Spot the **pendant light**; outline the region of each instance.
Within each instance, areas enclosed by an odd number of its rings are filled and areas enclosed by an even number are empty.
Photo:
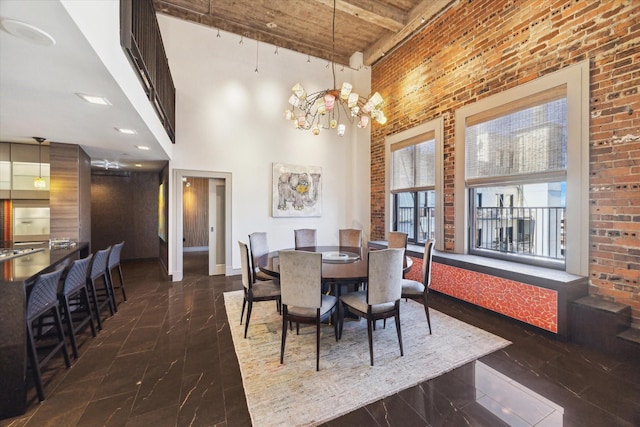
[[[40,137],[33,137],[39,144],[39,176],[35,178],[34,179],[34,187],[38,189],[45,189],[46,187],[46,182],[45,178],[42,177],[42,143],[47,139]]]

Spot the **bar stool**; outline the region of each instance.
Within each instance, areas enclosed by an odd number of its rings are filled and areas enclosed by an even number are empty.
[[[93,255],[90,254],[85,258],[73,261],[67,272],[63,282],[62,290],[58,294],[59,301],[63,308],[63,317],[67,326],[67,332],[70,338],[74,359],[78,359],[78,349],[75,334],[88,324],[91,328],[92,336],[96,338],[96,333],[87,284],[87,274]],[[74,316],[76,321],[74,326]],[[75,310],[71,309],[72,305]]]
[[[87,284],[92,294],[94,302],[94,309],[95,309],[98,328],[102,331],[102,319],[100,314],[105,307],[108,307],[111,315],[114,314],[113,300],[108,279],[106,273],[108,257],[111,248],[110,246],[105,249],[97,251],[93,258],[87,279]],[[96,284],[102,284],[99,293]]]
[[[29,295],[26,312],[27,340],[28,353],[39,400],[44,402],[45,398],[41,375],[41,369],[57,352],[62,351],[66,367],[70,368],[70,361],[61,320],[57,295],[59,280],[64,270],[64,266],[60,266],[54,272],[39,275]],[[33,326],[34,321],[40,322],[41,317],[53,315],[54,323],[58,340],[57,344],[51,348],[47,347],[47,353],[44,358],[40,359],[37,350],[36,343],[36,336],[34,335]],[[41,338],[40,332],[37,338]]]
[[[119,274],[120,284],[119,288],[121,289],[124,301],[127,301],[122,270],[120,265],[121,253],[124,242],[113,245],[109,254],[107,266],[107,277],[109,281],[113,299],[113,305],[117,312],[117,303],[115,297],[115,284],[113,280],[113,276],[112,271],[117,268]]]

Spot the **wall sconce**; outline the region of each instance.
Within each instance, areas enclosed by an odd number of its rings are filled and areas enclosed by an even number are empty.
[[[45,189],[46,187],[46,182],[45,178],[42,177],[42,162],[41,158],[42,148],[42,143],[47,139],[40,137],[33,137],[39,144],[39,176],[35,178],[34,179],[34,187],[38,189]]]

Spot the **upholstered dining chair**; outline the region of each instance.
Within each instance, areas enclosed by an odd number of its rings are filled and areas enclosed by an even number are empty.
[[[39,275],[36,280],[29,294],[26,310],[27,351],[39,401],[44,401],[45,397],[41,374],[41,368],[58,352],[62,352],[67,369],[71,366],[62,324],[57,293],[59,281],[64,271],[64,265],[60,265],[55,271]],[[46,354],[43,358],[38,353],[37,340],[39,334],[35,334],[33,325],[37,320],[38,324],[44,316],[53,316],[54,323],[58,340],[56,345],[46,345]]]
[[[388,248],[402,248],[406,249],[408,236],[407,233],[400,232],[394,231],[390,231],[388,238]]]
[[[320,324],[331,316],[334,327],[335,340],[338,341],[337,318],[336,314],[337,304],[337,298],[332,295],[326,295],[321,292],[322,278],[322,253],[299,251],[279,251],[281,293],[282,297],[282,335],[280,363],[284,363],[284,355],[287,333],[287,324],[293,322],[297,324],[304,323],[316,325],[316,371],[319,371],[320,339]]]
[[[247,245],[239,240],[242,269],[242,281],[244,292],[244,297],[241,315],[240,324],[242,324],[242,320],[244,316],[245,307],[247,307],[247,313],[245,323],[244,337],[246,339],[254,302],[275,300],[277,304],[278,309],[280,309],[280,287],[272,281],[262,281],[254,282],[249,255],[249,251]]]
[[[268,255],[269,251],[267,236],[267,232],[255,232],[248,235],[249,239],[249,246],[251,257],[251,269],[254,282],[258,280],[265,281],[272,280],[277,282],[278,278],[272,276],[260,270],[258,263],[258,258]]]
[[[366,291],[360,291],[347,294],[340,297],[341,303],[339,337],[342,333],[345,312],[348,311],[360,317],[366,318],[370,353],[371,366],[374,366],[373,337],[373,327],[376,320],[394,317],[396,326],[401,356],[403,356],[403,350],[400,321],[400,305],[404,248],[393,248],[369,252],[368,261],[368,285]]]
[[[355,247],[359,248],[362,247],[362,230],[358,229],[339,229],[339,245],[342,247]]]
[[[73,261],[68,269],[64,278],[62,288],[58,293],[59,304],[62,306],[63,318],[67,326],[67,333],[70,339],[73,355],[76,360],[78,357],[78,348],[75,335],[88,324],[91,330],[92,336],[96,338],[96,330],[93,319],[93,315],[86,278],[93,255],[90,253],[87,257]]]
[[[314,247],[317,245],[316,230],[314,229],[298,229],[294,230],[295,244],[296,249],[308,247]]]
[[[424,307],[429,329],[429,333],[431,334],[431,328],[428,303],[428,293],[431,282],[431,270],[433,250],[435,241],[431,239],[426,241],[425,244],[422,267],[422,283],[414,280],[406,279],[402,279],[402,298],[411,299],[424,304]]]

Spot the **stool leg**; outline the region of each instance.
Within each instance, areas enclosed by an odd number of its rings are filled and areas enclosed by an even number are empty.
[[[53,309],[55,320],[58,331],[58,336],[62,344],[61,348],[65,362],[66,367],[69,368],[71,365],[69,355],[67,350],[63,327],[62,325],[60,313],[57,304]]]
[[[68,295],[64,295],[63,302],[64,300],[64,307],[65,319],[70,340],[74,359],[78,360],[78,353],[77,344],[75,339],[74,328],[70,307]]]
[[[123,275],[122,270],[120,264],[117,265],[117,266],[119,273],[121,286],[121,290],[123,295],[124,301],[127,301],[126,293],[125,288]]]
[[[38,397],[41,402],[45,400],[45,397],[41,377],[40,367],[36,350],[31,321],[28,320],[27,323],[28,349],[28,353]]]

